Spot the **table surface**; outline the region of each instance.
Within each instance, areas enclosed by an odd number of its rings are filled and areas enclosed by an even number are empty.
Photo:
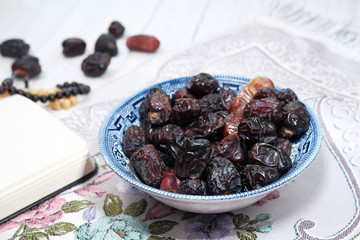
[[[360,69],[360,1],[353,0],[337,1],[244,1],[232,0],[222,1],[200,0],[196,1],[144,0],[98,1],[72,0],[54,1],[36,0],[30,1],[0,1],[0,42],[12,38],[21,38],[30,44],[30,54],[39,58],[42,69],[41,74],[30,82],[32,89],[45,89],[67,81],[78,81],[92,86],[89,96],[79,98],[78,104],[70,109],[55,111],[45,104],[41,105],[87,141],[91,154],[101,166],[97,175],[86,182],[64,192],[27,213],[0,226],[0,239],[24,239],[27,235],[36,239],[118,239],[123,236],[128,239],[140,238],[145,239],[152,235],[152,239],[170,238],[181,239],[193,238],[258,239],[355,239],[360,233],[360,145],[360,84],[359,79]],[[144,87],[172,78],[192,75],[203,72],[251,77],[262,75],[270,77],[277,86],[291,88],[315,110],[324,128],[324,140],[319,155],[309,169],[297,179],[254,205],[234,212],[243,219],[242,225],[236,229],[229,214],[207,215],[191,214],[169,208],[131,187],[107,167],[101,156],[97,141],[100,124],[108,112],[119,102]],[[106,31],[113,20],[119,20],[126,28],[124,36],[117,40],[119,54],[112,58],[108,69],[102,76],[95,78],[85,77],[80,67],[82,60],[93,52],[96,39]],[[161,43],[157,53],[130,52],[126,46],[126,38],[136,34],[146,34],[156,36]],[[68,58],[63,56],[61,42],[68,37],[81,37],[88,44],[83,56]],[[10,76],[13,59],[0,56],[0,72],[3,79]],[[123,205],[115,213],[108,210],[109,199],[118,199]],[[109,231],[111,224],[123,224],[122,232]],[[33,229],[25,236],[24,225]],[[64,205],[73,206],[72,211],[64,211]],[[143,210],[134,213],[134,205]]]

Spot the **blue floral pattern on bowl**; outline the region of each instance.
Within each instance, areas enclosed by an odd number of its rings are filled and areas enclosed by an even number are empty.
[[[322,132],[320,124],[317,118],[311,109],[307,106],[311,118],[309,130],[298,140],[292,146],[292,151],[291,158],[293,162],[293,168],[277,181],[264,187],[251,191],[234,194],[209,196],[187,195],[168,192],[159,189],[153,188],[139,181],[137,177],[132,170],[128,159],[123,152],[121,144],[124,132],[126,128],[133,124],[140,125],[139,108],[149,90],[155,87],[160,87],[171,97],[174,92],[178,89],[185,86],[185,84],[191,76],[171,80],[150,86],[124,101],[118,104],[105,118],[100,128],[99,139],[100,150],[106,162],[115,173],[134,186],[148,193],[157,199],[178,208],[189,211],[188,207],[183,208],[184,204],[187,200],[194,201],[210,201],[216,204],[216,201],[244,199],[246,198],[253,199],[245,204],[237,204],[238,207],[248,206],[260,199],[270,192],[289,182],[302,173],[312,162],[315,158],[320,148],[322,140]],[[242,88],[251,79],[243,77],[222,75],[213,75],[219,82],[221,87],[226,86],[238,93]],[[218,210],[210,211],[211,212],[220,212]],[[197,210],[196,206],[195,208],[190,210]],[[276,87],[276,91],[280,90]],[[175,203],[171,202],[175,199]]]

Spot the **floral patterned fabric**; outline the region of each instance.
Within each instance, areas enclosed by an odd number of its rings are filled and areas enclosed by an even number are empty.
[[[273,227],[270,213],[261,213],[254,216],[250,216],[240,212],[234,213],[212,214],[198,214],[180,211],[158,202],[147,195],[134,188],[114,174],[103,161],[100,156],[93,157],[98,164],[102,163],[98,175],[85,183],[64,192],[44,202],[30,210],[16,217],[0,226],[0,233],[13,232],[9,239],[49,239],[59,237],[66,239],[74,238],[80,240],[129,239],[127,240],[139,239],[143,240],[150,239],[222,239],[236,235],[240,239],[257,239],[258,235],[263,235],[271,231]],[[259,208],[264,204],[263,200],[253,206]],[[276,191],[272,195],[278,196],[280,192]],[[73,219],[81,220],[74,224]],[[274,199],[269,196],[268,200]]]

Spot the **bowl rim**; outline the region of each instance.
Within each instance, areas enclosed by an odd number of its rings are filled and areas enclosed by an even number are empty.
[[[204,201],[240,199],[248,198],[261,193],[267,193],[276,189],[285,184],[290,182],[306,170],[315,159],[320,149],[322,142],[322,128],[319,120],[312,109],[304,102],[300,99],[297,99],[306,106],[310,116],[310,120],[314,126],[314,135],[316,136],[313,147],[309,149],[310,153],[307,155],[305,160],[298,166],[297,170],[289,174],[286,174],[276,181],[266,186],[250,191],[224,195],[191,195],[178,193],[174,193],[158,189],[141,182],[137,177],[133,178],[134,177],[129,178],[127,173],[115,166],[112,158],[114,158],[107,150],[105,138],[107,127],[111,119],[122,107],[126,105],[138,96],[146,94],[151,89],[166,84],[177,83],[180,81],[185,83],[190,78],[194,76],[183,76],[185,77],[176,78],[156,83],[136,92],[124,100],[119,102],[106,116],[101,124],[98,138],[100,151],[105,161],[114,172],[131,185],[150,194],[154,194],[160,197],[165,197],[174,199],[189,200],[198,200]],[[248,82],[252,79],[242,76],[210,74],[217,80],[244,81]],[[275,87],[276,91],[281,88]],[[129,160],[125,155],[124,157],[129,161]]]

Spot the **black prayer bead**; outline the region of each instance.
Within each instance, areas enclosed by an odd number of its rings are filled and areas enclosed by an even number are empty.
[[[49,94],[48,96],[48,100],[52,102],[53,101],[56,99],[55,94]]]
[[[39,101],[39,96],[37,94],[33,94],[31,97],[31,100],[35,102]]]
[[[17,89],[13,86],[10,86],[8,90],[9,94],[11,95],[15,94]]]
[[[41,97],[40,95],[40,100],[43,104],[44,103],[47,101],[47,96],[46,95],[42,95]]]

